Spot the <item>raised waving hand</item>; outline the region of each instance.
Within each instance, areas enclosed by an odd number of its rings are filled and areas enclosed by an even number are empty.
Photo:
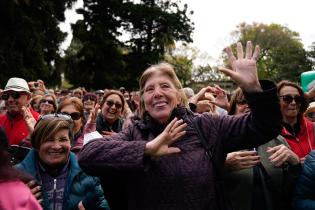
[[[219,70],[230,77],[238,86],[242,88],[243,91],[248,92],[253,92],[262,91],[258,78],[256,63],[260,53],[260,49],[257,45],[253,51],[252,43],[248,40],[246,47],[246,51],[244,56],[243,48],[241,43],[237,43],[237,57],[235,57],[233,53],[231,48],[229,46],[226,50],[229,61],[231,65],[232,69],[228,69],[220,66]]]

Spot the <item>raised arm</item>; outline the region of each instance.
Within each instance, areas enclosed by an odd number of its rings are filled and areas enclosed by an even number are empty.
[[[222,141],[223,149],[227,152],[235,151],[235,150],[255,147],[264,143],[270,140],[278,135],[282,127],[282,117],[280,109],[279,100],[277,94],[277,89],[274,83],[270,81],[259,81],[256,65],[256,62],[259,55],[259,47],[256,47],[253,53],[253,47],[251,42],[247,42],[246,53],[243,52],[242,44],[238,43],[237,46],[237,58],[234,56],[230,47],[227,48],[227,53],[232,69],[220,68],[220,70],[229,76],[236,82],[238,86],[242,88],[245,97],[251,110],[250,114],[237,117],[223,117],[217,123],[217,121],[212,125],[218,128],[218,132]]]

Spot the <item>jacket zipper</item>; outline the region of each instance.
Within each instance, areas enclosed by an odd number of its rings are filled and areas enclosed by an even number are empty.
[[[54,184],[53,188],[54,186],[53,191],[53,210],[57,209],[55,208],[56,200],[56,187],[57,179],[54,179]]]

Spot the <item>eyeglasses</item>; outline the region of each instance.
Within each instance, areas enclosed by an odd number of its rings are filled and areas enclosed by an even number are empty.
[[[2,94],[1,98],[4,100],[8,100],[10,96],[14,99],[16,99],[20,98],[21,94],[18,92],[14,92],[16,91],[12,92],[6,92]]]
[[[97,100],[96,97],[92,96],[84,96],[83,99],[83,101],[89,101],[87,100],[96,101]]]
[[[307,113],[307,116],[311,118],[315,119],[315,112],[311,112]]]
[[[72,120],[79,120],[81,117],[81,113],[79,112],[68,113],[66,112],[60,112],[60,114],[66,115],[70,116]]]
[[[243,100],[238,100],[235,102],[239,105],[243,105],[248,104],[247,100],[245,99],[241,99]]]
[[[293,99],[294,100],[296,104],[301,104],[303,102],[304,98],[303,96],[294,96],[294,97],[290,95],[281,95],[283,96],[278,96],[282,98],[284,102],[288,104],[292,103]]]
[[[48,100],[44,99],[39,102],[41,103],[46,103],[46,102],[51,105],[54,105],[54,102],[52,100]]]
[[[114,102],[114,101],[109,100],[105,102],[107,106],[112,107],[114,104],[117,109],[121,109],[122,108],[122,104],[118,102]]]

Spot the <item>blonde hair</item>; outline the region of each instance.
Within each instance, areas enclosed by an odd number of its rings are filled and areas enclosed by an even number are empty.
[[[139,80],[140,94],[140,110],[139,108],[140,114],[140,118],[143,119],[145,111],[145,107],[143,98],[144,88],[147,81],[150,78],[157,73],[168,76],[170,79],[172,83],[178,91],[179,97],[180,97],[180,101],[179,106],[183,106],[187,105],[187,99],[182,89],[183,89],[181,84],[174,70],[173,66],[168,63],[162,62],[161,63],[154,65],[151,66],[145,70]]]

